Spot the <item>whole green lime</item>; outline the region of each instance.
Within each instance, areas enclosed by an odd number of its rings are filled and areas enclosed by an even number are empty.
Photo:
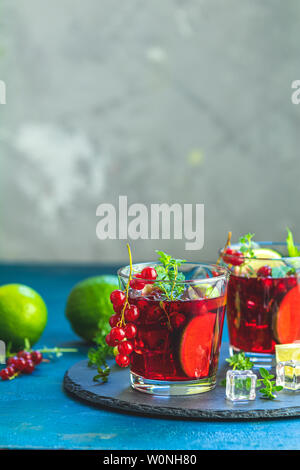
[[[27,286],[19,284],[8,284],[0,287],[0,339],[4,341],[7,345],[11,342],[11,351],[17,351],[24,348],[25,337],[29,340],[30,345],[34,344],[38,341],[44,330],[47,322],[47,308],[41,296],[34,290]]]
[[[103,275],[89,278],[78,283],[72,290],[69,295],[66,306],[66,315],[70,322],[74,332],[84,339],[89,342],[93,340],[96,334],[99,329],[98,325],[101,319],[102,323],[108,326],[108,321],[110,317],[114,312],[110,300],[110,295],[112,291],[118,288],[118,277],[110,275]]]

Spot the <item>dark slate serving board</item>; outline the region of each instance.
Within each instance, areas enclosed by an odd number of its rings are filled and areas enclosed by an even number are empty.
[[[221,379],[225,377],[227,368],[225,359],[228,355],[228,345],[224,344],[221,352],[219,372],[217,378],[217,385],[214,390],[201,394],[188,396],[164,397],[153,396],[132,389],[129,384],[129,370],[119,368],[111,362],[112,368],[109,380],[105,385],[93,382],[95,370],[88,367],[86,360],[78,362],[67,371],[64,378],[64,388],[71,395],[101,408],[104,407],[120,411],[152,416],[192,419],[221,420],[245,420],[282,418],[300,416],[300,392],[279,392],[276,400],[272,401],[260,399],[259,392],[255,401],[244,403],[233,403],[225,399],[225,387],[219,385]]]

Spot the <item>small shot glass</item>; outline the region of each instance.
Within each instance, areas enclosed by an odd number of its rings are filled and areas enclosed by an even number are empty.
[[[300,390],[300,361],[289,360],[291,361],[281,361],[277,362],[276,369],[276,385],[282,386],[284,390],[289,390],[296,391]]]
[[[245,402],[246,401],[254,400],[256,396],[256,386],[257,376],[250,370],[228,370],[226,376],[226,398],[229,400],[234,402],[241,401]]]

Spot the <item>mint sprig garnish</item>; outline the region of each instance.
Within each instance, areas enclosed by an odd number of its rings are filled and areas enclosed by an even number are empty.
[[[234,370],[248,370],[253,368],[254,364],[248,357],[246,357],[244,352],[240,352],[240,353],[234,355],[228,358],[226,358],[226,362],[228,362],[230,367]],[[220,383],[221,386],[226,386],[226,379],[222,379]]]
[[[246,357],[244,352],[240,352],[242,353],[235,354],[231,357],[226,359],[226,360],[232,368],[234,370],[248,370],[253,368],[254,364],[248,357]]]
[[[185,281],[185,275],[177,269],[187,260],[173,258],[169,255],[162,251],[156,250],[159,256],[159,262],[162,264],[155,267],[157,273],[157,277],[154,285],[158,287],[163,291],[166,296],[168,300],[174,300],[180,296],[184,289],[184,284],[177,281]]]
[[[254,256],[254,252],[253,249],[252,238],[256,235],[253,233],[249,233],[245,235],[241,237],[240,237],[239,241],[241,245],[239,249],[242,253],[244,257],[251,258],[255,257]]]
[[[275,391],[279,391],[283,389],[283,387],[281,386],[277,386],[275,380],[271,380],[275,378],[275,376],[274,375],[269,373],[265,368],[260,368],[259,371],[262,378],[257,380],[257,386],[264,385],[264,388],[262,388],[258,391],[262,394],[262,398],[272,400],[276,399]]]

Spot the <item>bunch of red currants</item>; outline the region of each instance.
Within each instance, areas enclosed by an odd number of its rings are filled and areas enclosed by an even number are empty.
[[[0,371],[0,376],[2,380],[8,380],[14,378],[21,373],[30,374],[34,371],[35,367],[42,362],[43,357],[40,351],[35,351],[29,352],[25,351],[21,351],[15,356],[9,357],[7,361],[7,367]]]
[[[111,294],[110,298],[115,312],[110,318],[109,323],[112,329],[106,337],[106,343],[110,346],[117,348],[117,354],[115,358],[117,364],[122,367],[127,367],[130,363],[130,354],[133,352],[135,343],[135,338],[137,334],[137,327],[135,323],[138,319],[140,315],[140,311],[136,305],[130,305],[128,301],[128,291],[115,290]],[[142,290],[146,285],[155,281],[157,277],[157,273],[155,269],[151,267],[146,267],[139,273],[135,274],[134,278],[130,280],[129,284],[132,289],[137,290]]]
[[[243,253],[238,250],[235,250],[229,247],[224,251],[223,256],[223,260],[226,264],[230,264],[234,266],[239,266],[244,263],[244,260]]]

